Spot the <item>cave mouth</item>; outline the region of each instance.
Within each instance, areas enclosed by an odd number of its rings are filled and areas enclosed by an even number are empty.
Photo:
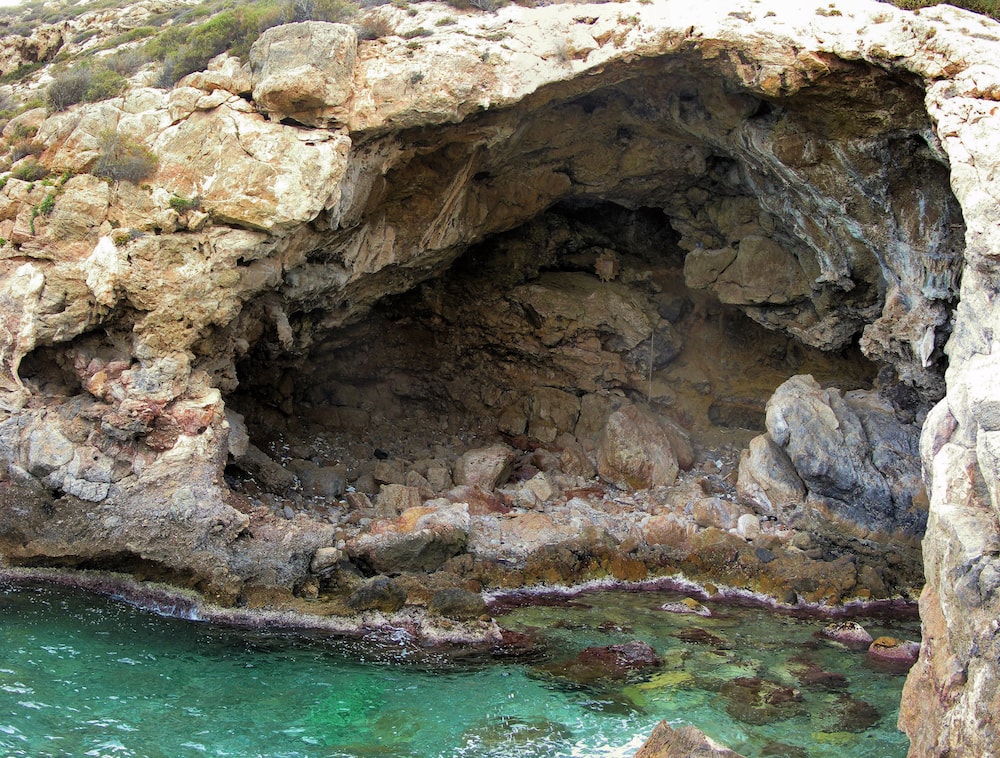
[[[579,487],[593,485],[595,450],[610,411],[633,402],[670,421],[690,442],[696,466],[714,468],[733,479],[741,450],[764,429],[764,406],[775,388],[794,374],[812,374],[822,384],[845,389],[872,388],[878,368],[862,355],[856,341],[836,351],[823,351],[755,323],[738,307],[722,303],[712,291],[693,289],[685,283],[685,255],[667,215],[655,208],[630,209],[610,202],[559,203],[527,223],[471,246],[445,271],[404,293],[383,298],[364,319],[330,332],[304,359],[280,361],[259,348],[238,365],[240,388],[225,401],[244,418],[253,444],[290,474],[262,471],[259,459],[230,462],[226,475],[231,487],[280,508],[323,504],[346,488],[374,499],[384,484],[415,484],[427,495],[442,496],[452,485],[455,460],[468,450],[503,441],[522,454],[511,476],[524,479],[542,468],[558,471]]]

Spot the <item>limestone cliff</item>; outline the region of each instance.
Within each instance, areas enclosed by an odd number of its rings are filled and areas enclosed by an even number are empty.
[[[140,75],[123,96],[54,113],[32,109],[6,124],[5,139],[31,130],[39,149],[13,163],[0,191],[0,408],[0,452],[5,463],[0,548],[7,563],[114,568],[194,586],[221,602],[261,602],[294,594],[305,599],[364,574],[450,569],[481,583],[567,579],[566,563],[634,579],[658,561],[688,570],[726,565],[724,580],[814,602],[897,593],[913,578],[901,569],[926,523],[923,654],[910,679],[902,721],[917,755],[988,754],[995,743],[998,483],[993,335],[998,193],[995,180],[1000,25],[946,6],[912,13],[867,0],[789,6],[776,0],[704,5],[660,0],[471,13],[425,3],[415,15],[388,5],[368,12],[389,33],[364,41],[348,26],[308,22],[271,28],[252,46],[247,65],[225,55],[165,91]],[[617,512],[586,494],[596,472],[612,485],[657,491],[712,446],[684,398],[722,427],[768,432],[751,444],[740,474],[741,504],[710,482]],[[514,447],[491,447],[472,465],[430,445],[405,466],[370,431],[389,425],[401,435],[439,431],[454,445],[500,435]],[[318,517],[284,504],[278,519],[237,478],[273,493],[294,489],[351,509]],[[359,446],[371,450],[372,468],[357,473],[291,439],[305,428],[315,440],[350,431],[339,462]],[[768,355],[769,364],[735,382],[722,377],[739,351]],[[791,377],[859,347],[824,383]],[[754,324],[725,327],[737,311],[776,334],[739,348]],[[693,349],[694,322],[718,324],[718,342]],[[749,557],[757,537],[783,556],[763,569]],[[784,547],[786,521],[823,539]],[[150,161],[141,179],[107,168],[125,160]],[[913,462],[919,423],[929,512]],[[524,484],[496,495],[517,460]],[[766,409],[753,393],[783,387]],[[374,505],[359,484],[383,484]],[[774,573],[786,560],[798,578]]]

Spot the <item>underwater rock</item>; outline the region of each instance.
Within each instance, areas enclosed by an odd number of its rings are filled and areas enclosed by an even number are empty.
[[[726,711],[735,718],[746,723],[759,726],[800,715],[803,711],[801,704],[802,696],[797,690],[774,681],[753,677],[739,677],[723,684],[719,692],[725,700]]]
[[[710,609],[692,598],[684,598],[683,600],[664,604],[659,609],[670,613],[687,614],[691,614],[709,618],[712,614]]]
[[[660,666],[661,660],[653,648],[640,640],[634,640],[627,643],[617,645],[588,647],[570,660],[545,666],[543,670],[560,677],[582,684],[593,684],[597,682],[609,680],[626,680],[632,673],[654,669]]]
[[[848,686],[848,681],[844,675],[826,670],[803,654],[789,659],[787,667],[790,673],[794,676],[801,686],[823,690],[835,690],[842,689]]]

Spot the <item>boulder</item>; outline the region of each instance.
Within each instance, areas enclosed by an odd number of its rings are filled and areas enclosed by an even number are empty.
[[[605,426],[598,449],[598,472],[603,479],[622,489],[636,490],[672,484],[676,479],[679,469],[677,457],[671,445],[670,436],[652,414],[635,405],[629,404],[612,413]]]
[[[741,499],[748,503],[762,515],[782,518],[785,509],[792,508],[805,500],[806,488],[787,455],[766,434],[754,438],[741,455],[738,472],[737,492]]]
[[[740,758],[739,754],[715,742],[693,725],[675,729],[665,721],[660,721],[633,758]]]
[[[355,590],[347,599],[348,607],[357,612],[374,610],[392,614],[402,608],[406,601],[407,594],[393,579],[383,576],[373,578]]]
[[[515,451],[509,446],[497,443],[488,447],[470,450],[463,454],[455,463],[453,477],[456,485],[474,485],[489,491],[494,489],[508,479],[517,458]]]
[[[486,604],[480,594],[457,588],[439,590],[434,593],[428,605],[428,612],[432,614],[461,620],[465,620],[478,618],[486,612]]]
[[[883,636],[874,640],[868,648],[868,657],[874,662],[898,671],[906,671],[917,662],[920,652],[920,642],[901,640],[893,637]]]
[[[409,571],[433,572],[449,559],[465,551],[469,541],[470,523],[467,506],[443,501],[430,501],[427,505],[408,509],[394,521],[384,521],[372,526],[372,530],[348,542],[346,550],[354,562],[369,566],[380,573],[393,574]]]
[[[919,478],[918,427],[897,421],[891,407],[870,393],[858,391],[842,396],[838,389],[823,389],[812,376],[795,376],[783,383],[767,403],[767,427],[769,437],[788,458],[807,491],[810,509],[820,515],[807,525],[841,537],[844,525],[856,525],[858,535],[867,537],[869,532],[922,534],[927,516],[918,496],[924,491]],[[744,491],[774,506],[770,493],[793,492],[794,483],[775,451],[765,445],[747,457]],[[763,464],[763,482],[784,481],[775,487],[754,486],[754,460]]]
[[[874,640],[871,636],[859,623],[850,621],[835,622],[828,625],[820,632],[821,636],[844,645],[852,649],[867,650]]]
[[[383,484],[375,501],[375,506],[380,515],[386,518],[395,518],[407,510],[421,505],[423,498],[419,488],[396,484]]]
[[[289,118],[310,127],[326,127],[343,119],[343,106],[352,94],[358,35],[350,25],[308,21],[275,26],[262,33],[250,50],[251,81],[254,101],[274,122]]]

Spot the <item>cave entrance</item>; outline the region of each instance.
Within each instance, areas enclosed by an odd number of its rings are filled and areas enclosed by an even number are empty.
[[[313,494],[338,494],[338,483],[374,498],[382,484],[414,484],[439,497],[451,487],[455,460],[467,450],[503,441],[524,453],[514,476],[528,477],[541,465],[565,476],[569,485],[584,486],[594,479],[594,453],[607,415],[621,404],[633,401],[672,421],[690,440],[698,464],[732,471],[748,441],[764,429],[764,406],[776,386],[794,374],[807,373],[843,389],[871,388],[876,368],[854,344],[832,353],[805,346],[789,335],[766,329],[709,291],[693,289],[685,283],[685,255],[668,217],[659,210],[590,202],[559,204],[524,225],[472,246],[443,273],[404,293],[382,299],[363,320],[330,333],[307,357],[278,369],[275,360],[251,354],[240,366],[240,389],[228,402],[245,416],[255,444],[299,478],[287,494],[301,504]],[[230,467],[233,486],[257,492],[243,471]]]

